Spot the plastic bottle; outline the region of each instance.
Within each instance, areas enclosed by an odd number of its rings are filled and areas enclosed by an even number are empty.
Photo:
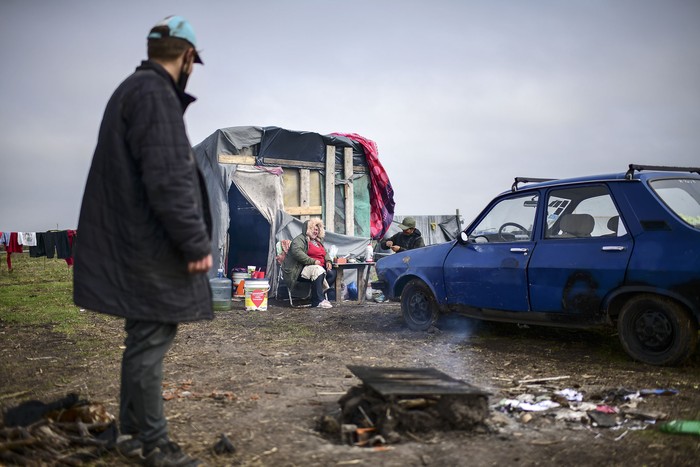
[[[373,249],[371,242],[369,242],[366,248],[365,257],[365,262],[373,262],[373,258],[374,254]]]
[[[365,292],[365,299],[368,300],[372,300],[373,298],[373,293],[374,293],[372,288],[371,285],[368,284],[368,285]]]
[[[676,433],[689,434],[700,435],[700,421],[694,420],[674,420],[663,424],[660,426],[660,430],[667,433]]]
[[[216,278],[210,279],[210,285],[212,292],[213,309],[216,311],[229,311],[232,307],[232,281],[224,276],[224,272],[223,269],[218,269]]]

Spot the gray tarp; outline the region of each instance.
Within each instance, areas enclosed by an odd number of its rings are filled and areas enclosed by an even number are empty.
[[[464,226],[458,223],[456,214],[451,215],[418,215],[414,216],[408,215],[404,216],[400,215],[395,215],[392,223],[384,237],[388,238],[400,232],[398,225],[405,217],[413,217],[416,221],[416,228],[421,232],[425,245],[448,242],[455,239]],[[380,248],[377,252],[384,253],[389,252]]]
[[[212,244],[212,252],[214,264],[209,276],[214,276],[217,270],[225,261],[228,237],[229,219],[228,192],[233,182],[250,203],[254,206],[273,224],[275,212],[281,209],[282,201],[281,177],[271,174],[265,170],[249,166],[241,166],[233,164],[218,164],[218,154],[239,154],[243,148],[248,148],[260,143],[262,132],[260,127],[234,127],[218,130],[193,148],[195,155],[206,182],[213,222]],[[260,187],[252,186],[256,183],[261,183]],[[271,263],[268,258],[268,270]],[[259,195],[258,191],[263,192],[263,196]],[[274,254],[274,247],[270,253]],[[271,233],[275,231],[273,226]]]

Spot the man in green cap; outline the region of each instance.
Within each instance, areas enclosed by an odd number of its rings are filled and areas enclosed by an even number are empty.
[[[394,235],[388,239],[382,240],[380,244],[384,249],[390,249],[394,252],[398,252],[405,251],[426,246],[425,245],[421,233],[416,227],[416,220],[412,217],[405,217],[401,223],[397,226],[403,231]]]
[[[145,465],[160,466],[198,465],[198,461],[185,454],[178,445],[169,439],[162,397],[163,360],[175,337],[179,323],[213,318],[211,293],[207,273],[212,266],[211,243],[211,221],[206,188],[192,153],[183,118],[184,110],[196,99],[185,92],[185,85],[196,63],[201,63],[192,26],[183,17],[171,16],[154,25],[148,36],[148,58],[115,90],[106,107],[85,188],[79,220],[80,244],[75,248],[74,302],[82,308],[125,318],[125,349],[122,357],[119,424],[122,435],[117,442],[117,450],[124,455],[138,457]]]

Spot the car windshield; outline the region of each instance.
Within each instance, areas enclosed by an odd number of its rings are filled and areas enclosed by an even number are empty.
[[[651,181],[650,184],[652,188],[667,206],[684,221],[694,227],[700,229],[700,180],[694,179],[679,178],[677,179],[667,179]]]
[[[477,243],[486,242],[504,242],[527,241],[531,238],[538,200],[537,194],[513,197],[504,199],[495,204],[488,213],[471,232],[469,236],[470,240]]]

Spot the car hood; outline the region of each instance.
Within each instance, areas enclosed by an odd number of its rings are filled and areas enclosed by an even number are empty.
[[[451,249],[455,246],[456,240],[450,242],[432,245],[421,248],[393,254],[377,261],[376,268],[378,279],[385,282],[388,289],[389,297],[398,297],[405,283],[414,278],[419,278],[433,288],[435,284],[442,282],[442,268],[445,258]]]

